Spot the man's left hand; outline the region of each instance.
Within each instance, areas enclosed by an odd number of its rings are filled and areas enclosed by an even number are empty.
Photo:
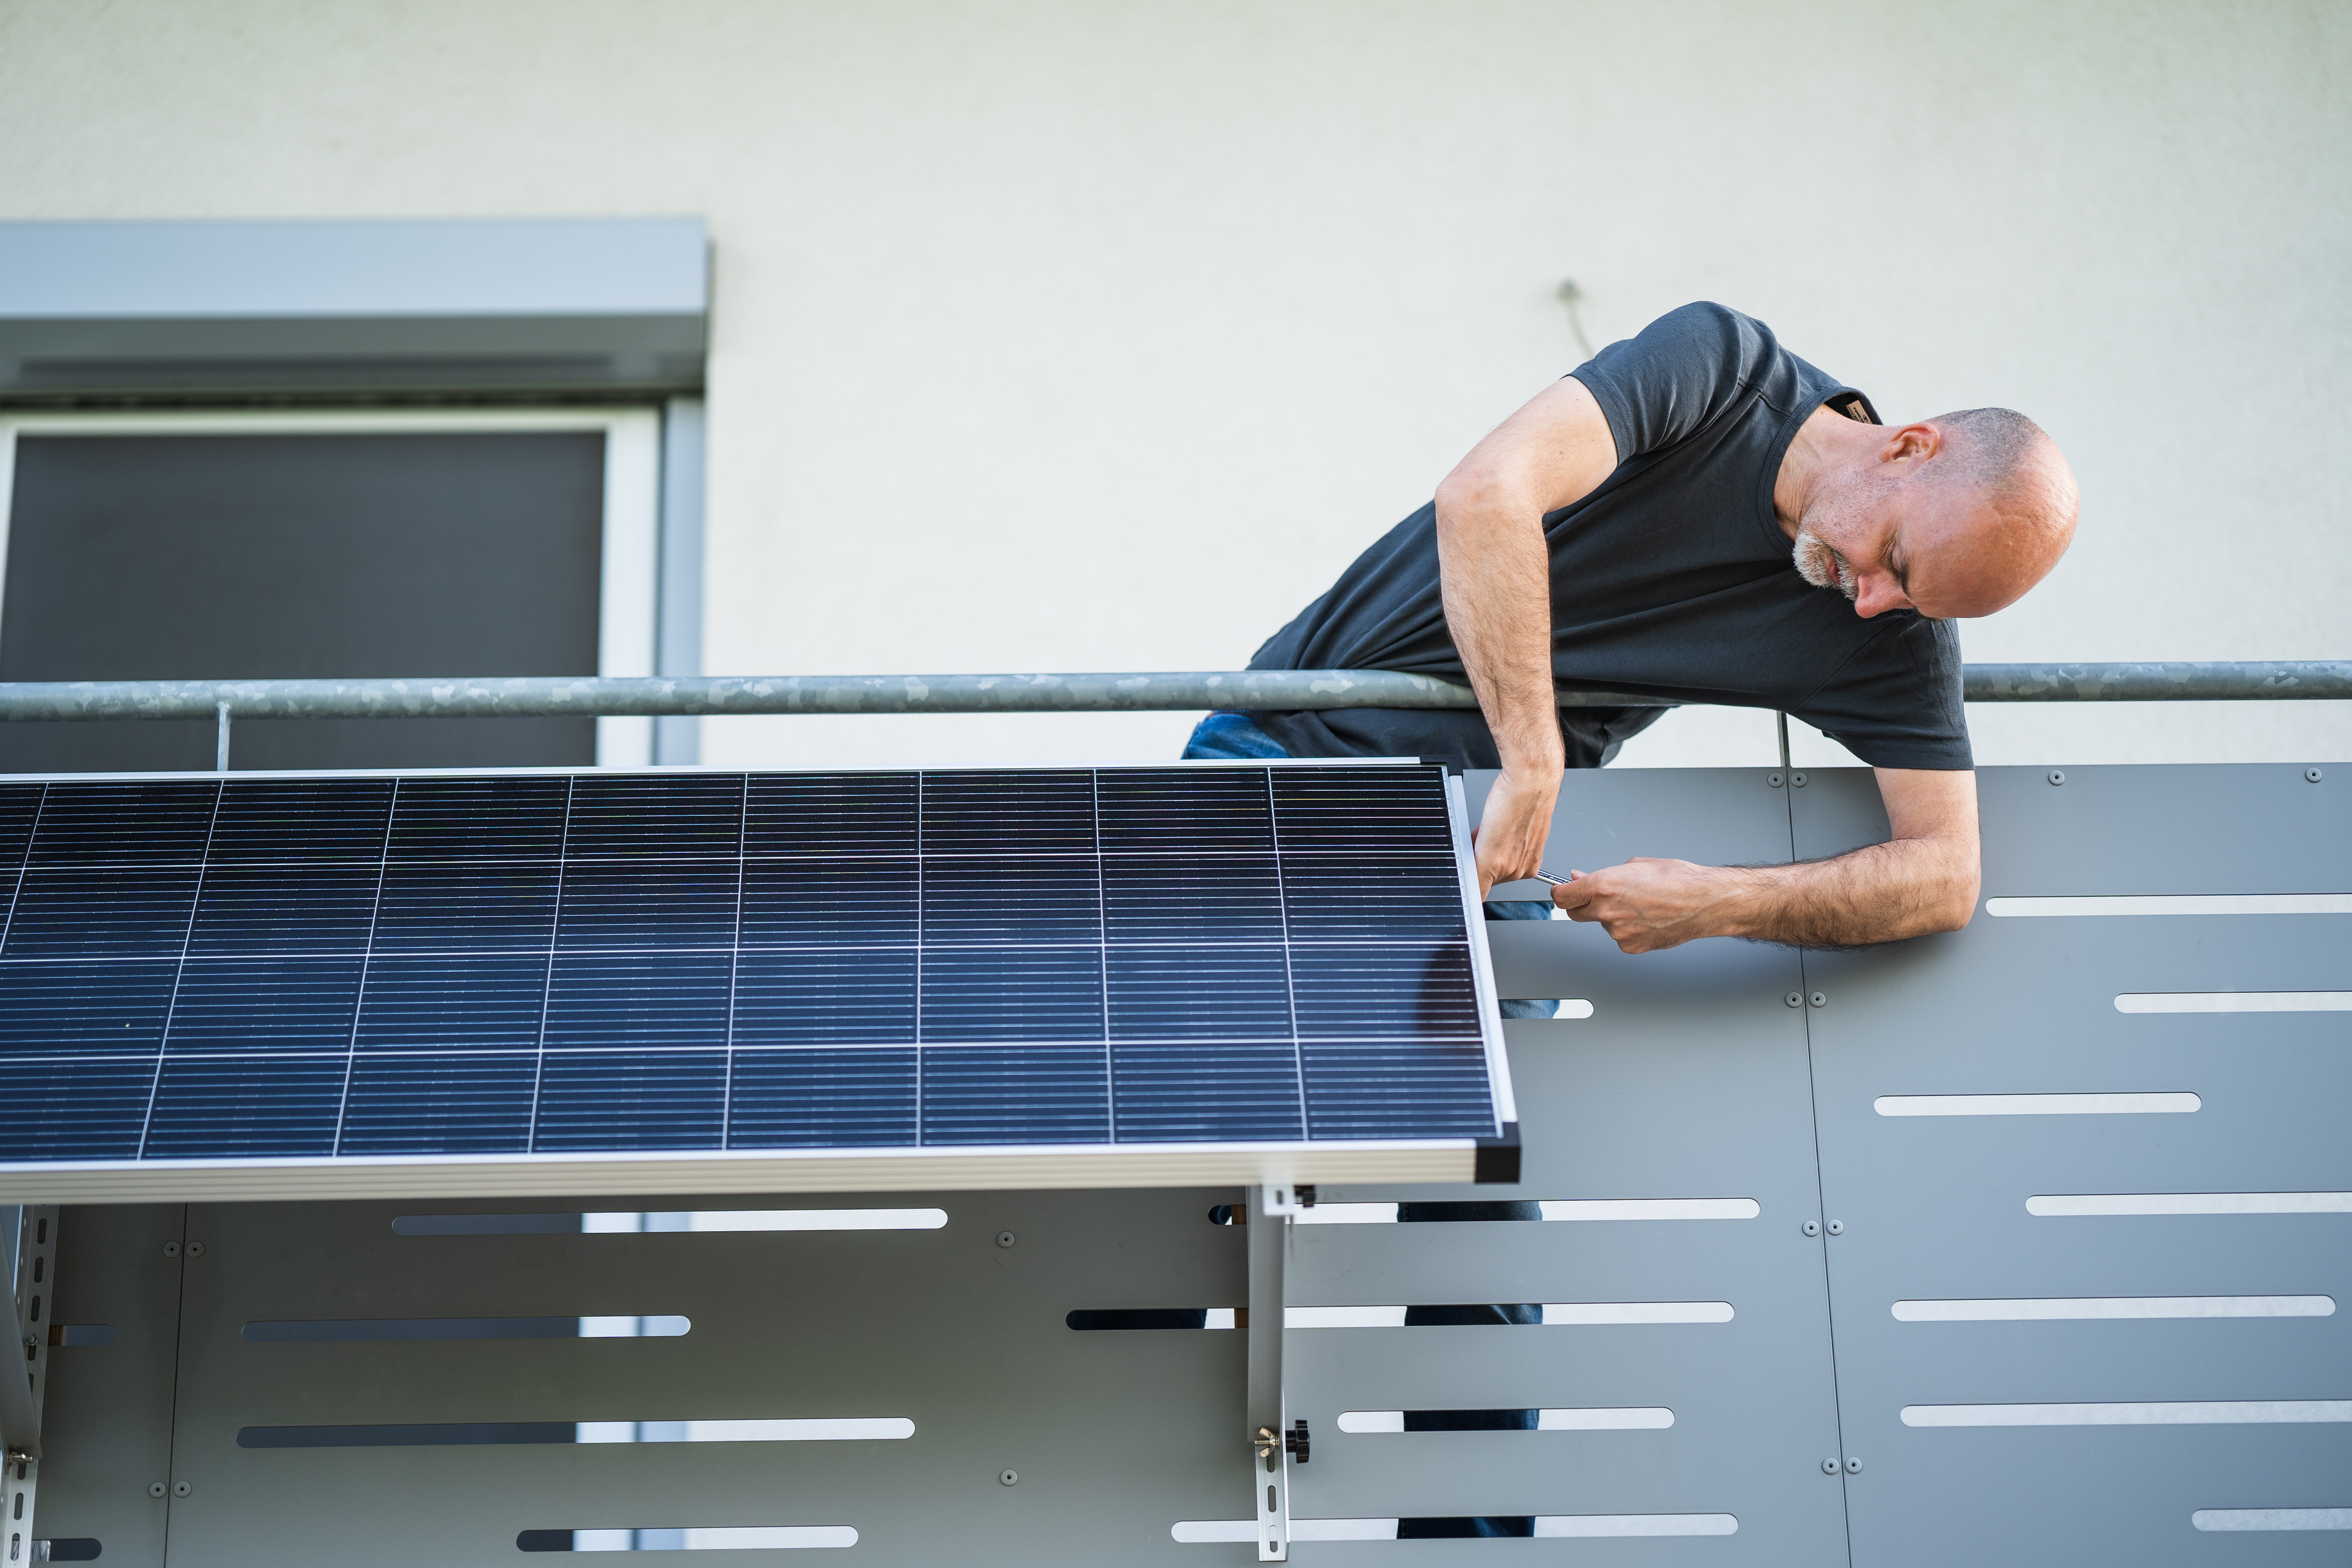
[[[1572,872],[1572,880],[1553,889],[1553,901],[1575,921],[1599,923],[1624,952],[1636,953],[1664,950],[1701,937],[1738,934],[1737,913],[1743,887],[1737,868],[1704,866],[1682,860],[1642,857],[1591,873]]]

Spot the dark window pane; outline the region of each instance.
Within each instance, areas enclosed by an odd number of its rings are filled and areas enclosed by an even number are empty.
[[[724,1052],[548,1052],[541,1072],[533,1149],[541,1152],[718,1148],[721,1142],[728,1058]]]
[[[183,964],[166,1042],[166,1051],[176,1054],[263,1048],[288,1050],[346,1049],[350,1046],[362,961],[355,956],[331,958],[211,959]]]
[[[1290,954],[1300,1035],[1378,1036],[1477,1036],[1479,1024],[1467,947],[1417,943],[1383,945],[1294,947]]]
[[[321,1155],[331,1153],[347,1076],[347,1056],[165,1059],[143,1153],[150,1158]]]
[[[433,778],[403,780],[394,813],[388,852],[395,860],[485,858],[554,858],[561,853],[571,780],[557,778]]]
[[[443,1047],[452,1049],[531,1048],[538,1045],[549,960],[543,955],[511,954],[394,956],[378,955],[370,962],[360,1007],[356,1040],[362,1050]]]
[[[974,773],[926,773],[922,778],[922,850],[926,855],[1036,853],[1060,850],[1092,852],[1096,848],[1092,773],[1074,769],[1067,772]]]
[[[1281,889],[1275,857],[1232,854],[1187,858],[1172,856],[1106,856],[1103,860],[1103,896],[1109,937],[1113,941],[1179,940],[1280,941],[1284,937]]]
[[[913,858],[749,859],[744,865],[742,942],[747,946],[827,943],[866,944],[913,942],[918,934],[919,887]]]
[[[1108,952],[1109,1027],[1114,1039],[1145,1039],[1277,1037],[1287,1041],[1292,1032],[1285,952],[1281,947],[1202,947],[1111,948]]]
[[[178,967],[173,960],[112,963],[0,963],[0,1056],[16,1058],[29,1054],[152,1053],[159,1049]],[[0,1073],[0,1098],[5,1098],[6,1079]]]
[[[738,902],[738,864],[735,860],[675,861],[629,859],[565,863],[557,943],[565,948],[638,949],[729,946],[734,942]]]
[[[922,1053],[924,1142],[934,1144],[978,1143],[1008,1144],[1108,1142],[1108,1076],[1104,1054],[1098,1047],[925,1047]]]
[[[926,942],[1099,941],[1101,933],[1099,872],[1091,857],[1046,859],[979,858],[926,860],[921,890],[923,938]]]
[[[1105,771],[1097,775],[1103,850],[1160,851],[1192,856],[1221,851],[1271,850],[1273,844],[1266,771],[1254,768],[1192,768],[1165,770]]]
[[[1221,1141],[1296,1141],[1303,1135],[1298,1058],[1290,1043],[1255,1045],[1204,1042],[1195,1045],[1122,1045],[1113,1047],[1118,1139],[1123,1142]]]
[[[193,954],[360,952],[366,950],[376,910],[380,867],[374,864],[257,864],[208,866],[200,892],[188,951]]]
[[[726,1044],[731,957],[729,953],[677,953],[635,957],[561,956],[554,961],[544,1040],[549,1047],[720,1047]]]
[[[536,1053],[363,1056],[354,1062],[340,1149],[342,1154],[445,1154],[523,1152],[527,1147],[539,1066]]]
[[[923,955],[921,1028],[924,1041],[1031,1041],[1103,1038],[1101,952],[1098,948],[1002,948],[973,950],[927,950]]]
[[[1370,766],[1359,768],[1271,769],[1278,847],[1286,851],[1314,850],[1368,854],[1451,853],[1453,847],[1442,769],[1418,766]]]
[[[892,950],[813,950],[743,953],[737,963],[733,1041],[739,1046],[911,1043],[915,1038],[917,957],[913,948]]]
[[[231,781],[223,791],[210,850],[213,859],[375,859],[383,854],[394,784],[389,779]]]
[[[744,851],[748,855],[813,854],[843,855],[913,853],[918,847],[917,777],[911,773],[754,775],[751,778]]]
[[[730,1149],[910,1145],[916,1141],[917,1058],[912,1049],[797,1049],[738,1051],[733,1058],[731,1109],[728,1140]]]
[[[24,436],[18,442],[0,637],[0,680],[592,675],[597,668],[605,443],[598,431]],[[593,718],[237,720],[231,759],[239,769],[572,765],[593,762]],[[206,720],[35,722],[0,726],[0,771],[210,770],[215,726]]]

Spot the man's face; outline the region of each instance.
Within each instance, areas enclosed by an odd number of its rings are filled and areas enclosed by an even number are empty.
[[[1915,575],[1927,576],[1905,545],[1907,538],[1944,531],[1936,525],[1943,520],[1929,516],[1934,500],[1915,489],[1864,473],[1818,492],[1802,514],[1794,544],[1795,565],[1808,584],[1842,592],[1865,619],[1891,610],[1916,609],[1931,616],[1937,612],[1919,604],[1916,588],[1933,593],[1914,581]]]

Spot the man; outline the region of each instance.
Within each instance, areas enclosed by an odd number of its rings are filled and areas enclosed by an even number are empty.
[[[2054,567],[2075,529],[2077,488],[2057,447],[2032,421],[2003,408],[1958,412],[1889,430],[1864,395],[1787,352],[1763,323],[1719,305],[1697,302],[1671,312],[1546,389],[1476,446],[1439,486],[1436,498],[1364,552],[1331,589],[1259,649],[1252,668],[1402,668],[1469,682],[1481,711],[1342,710],[1210,715],[1187,756],[1415,755],[1500,771],[1475,844],[1482,892],[1539,868],[1563,766],[1601,766],[1662,708],[1559,709],[1554,685],[1777,709],[1815,724],[1874,766],[1891,826],[1890,841],[1823,861],[1744,869],[1647,858],[1575,875],[1552,899],[1573,920],[1599,922],[1626,952],[1656,951],[1705,936],[1740,936],[1806,945],[1857,945],[1960,928],[1971,918],[1979,881],[1977,810],[1954,617],[1989,615],[2013,602]],[[1489,903],[1490,918],[1543,917],[1547,907]]]

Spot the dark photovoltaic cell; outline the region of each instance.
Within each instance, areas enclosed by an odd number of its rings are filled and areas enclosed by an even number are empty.
[[[1458,866],[1442,773],[1430,766],[1338,765],[818,774],[702,773],[15,781],[0,784],[0,1162],[26,1162],[1472,1138],[1497,1132]]]

